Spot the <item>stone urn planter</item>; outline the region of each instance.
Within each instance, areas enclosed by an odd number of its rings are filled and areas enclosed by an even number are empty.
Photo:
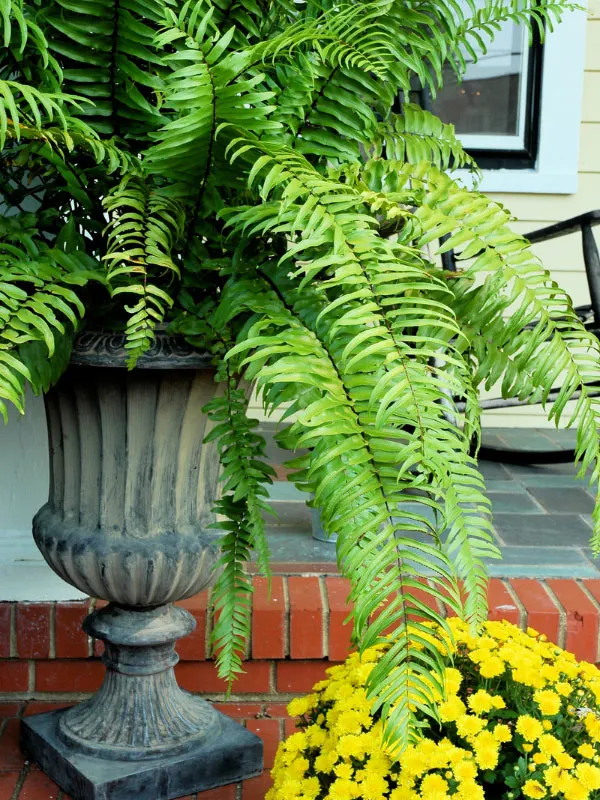
[[[208,422],[201,409],[215,394],[214,372],[207,358],[162,333],[133,371],[126,369],[123,336],[87,333],[77,338],[69,368],[46,398],[51,474],[49,501],[37,514],[33,523],[34,538],[47,563],[61,578],[93,597],[110,602],[84,620],[84,631],[105,643],[106,677],[97,695],[69,709],[28,717],[21,726],[22,749],[75,800],[167,800],[255,776],[262,771],[262,740],[218,712],[206,701],[180,689],[175,680],[175,642],[194,630],[193,616],[172,603],[196,594],[208,585],[218,557],[218,533],[209,528],[218,480],[218,455],[214,444],[204,445]]]

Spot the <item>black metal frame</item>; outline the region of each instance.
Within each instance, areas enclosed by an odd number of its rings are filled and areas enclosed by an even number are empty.
[[[600,253],[594,236],[593,227],[600,224],[600,208],[531,232],[524,235],[532,245],[581,231],[583,255],[591,302],[589,305],[576,307],[576,312],[588,330],[600,338]],[[478,454],[480,459],[520,464],[539,464],[562,463],[573,461],[575,456],[575,450],[522,451],[509,448],[486,446],[481,447]],[[493,409],[529,405],[525,400],[495,398],[482,401],[482,409]],[[443,266],[452,271],[456,270],[455,254],[451,251],[442,255]],[[548,400],[551,401],[559,394],[560,387],[550,393]],[[597,391],[593,391],[595,396],[600,395],[600,382]]]

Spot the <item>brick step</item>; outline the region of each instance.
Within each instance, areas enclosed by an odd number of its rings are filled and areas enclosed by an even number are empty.
[[[55,783],[41,773],[37,765],[24,761],[18,746],[18,736],[20,720],[23,716],[58,709],[69,703],[33,702],[24,703],[0,703],[0,800],[71,800]],[[263,800],[271,781],[269,773],[279,742],[296,730],[294,722],[287,716],[284,703],[243,703],[231,702],[215,704],[218,709],[233,718],[258,735],[263,740],[265,769],[263,775],[236,785],[225,786],[185,798],[183,800],[227,800]]]
[[[255,576],[252,615],[252,634],[244,667],[246,671],[233,687],[234,694],[227,700],[224,683],[218,679],[208,643],[213,622],[209,591],[181,603],[197,620],[197,630],[179,644],[180,663],[175,667],[180,685],[218,704],[219,709],[238,719],[264,739],[266,768],[270,767],[278,742],[294,729],[284,710],[289,698],[309,692],[314,683],[324,678],[326,668],[345,659],[350,649],[350,625],[344,624],[350,608],[347,602],[349,583],[337,575],[277,575],[273,579],[270,597],[265,577]],[[0,800],[69,800],[36,769],[24,763],[16,745],[19,716],[45,710],[51,701],[65,705],[84,698],[99,687],[104,673],[100,644],[87,638],[80,627],[85,615],[101,604],[91,600],[65,603],[0,603]],[[599,647],[600,613],[600,580],[536,579],[492,580],[489,586],[490,619],[506,619],[524,628],[532,626],[562,647],[571,650],[581,660],[600,662]],[[236,787],[226,787],[199,795],[197,800],[263,800],[270,779],[268,773]]]

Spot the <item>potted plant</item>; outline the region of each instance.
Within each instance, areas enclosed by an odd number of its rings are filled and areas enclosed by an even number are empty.
[[[265,800],[288,800],[296,797],[336,800],[448,800],[515,800],[520,797],[580,800],[597,797],[600,786],[600,709],[600,671],[594,665],[581,662],[529,628],[525,633],[509,622],[487,622],[479,636],[474,636],[466,624],[454,618],[448,622],[455,641],[439,647],[445,661],[444,696],[439,695],[439,725],[417,710],[422,725],[421,738],[407,747],[398,760],[398,749],[386,741],[380,714],[372,715],[365,684],[390,644],[377,645],[360,654],[354,652],[343,665],[328,669],[329,677],[315,686],[311,695],[291,701],[288,711],[297,717],[298,730],[279,746],[272,775],[274,783]]]
[[[475,626],[486,617],[486,559],[496,557],[484,484],[470,447],[479,434],[478,388],[502,380],[504,395],[537,400],[564,374],[563,391],[547,409],[550,419],[576,426],[581,474],[598,462],[597,402],[589,392],[600,371],[598,342],[579,323],[569,298],[551,280],[522,237],[511,231],[508,211],[450,177],[457,166],[477,171],[449,126],[412,103],[393,111],[416,82],[435,92],[447,67],[461,75],[480,44],[507,18],[540,27],[558,20],[567,3],[497,3],[477,9],[424,1],[415,6],[394,0],[342,3],[233,0],[147,0],[11,0],[4,4],[0,118],[3,183],[0,255],[0,398],[23,410],[25,386],[67,398],[63,416],[78,403],[68,387],[96,360],[87,340],[77,339],[75,363],[52,390],[68,365],[73,339],[83,329],[104,334],[96,343],[114,386],[105,420],[123,420],[124,401],[164,349],[164,326],[213,363],[219,388],[208,404],[209,444],[219,450],[221,466],[219,574],[214,593],[218,621],[212,634],[220,675],[230,681],[242,668],[241,657],[250,625],[250,583],[243,567],[255,550],[262,571],[269,572],[263,517],[271,471],[262,459],[264,444],[247,412],[249,383],[258,386],[269,414],[285,408],[281,444],[308,451],[295,461],[294,481],[315,497],[326,532],[337,537],[338,567],[351,580],[355,640],[362,650],[378,642],[391,625],[396,637],[369,677],[369,701],[385,715],[392,738],[405,744],[418,726],[415,704],[433,713],[443,669],[435,645],[407,627],[414,612],[443,626],[443,621],[421,600],[423,568],[432,573],[427,589]],[[116,604],[103,618],[101,633],[118,648],[159,646],[142,635],[157,607],[178,597],[163,594],[151,610],[147,596],[135,595],[137,630],[115,634],[128,572],[114,582]],[[35,534],[49,560],[75,579],[50,553],[61,528],[49,510],[38,514]],[[443,236],[462,262],[460,271],[448,275],[425,248]],[[190,536],[162,472],[165,503],[175,503],[155,532]],[[57,435],[52,468],[82,469],[72,438]],[[136,521],[128,547],[136,560],[148,530]],[[118,438],[113,434],[110,471],[119,477]],[[60,497],[58,517],[83,518]],[[186,353],[194,371],[206,372],[206,361]],[[146,586],[159,566],[147,556]],[[575,413],[565,417],[565,404],[576,396]],[[177,635],[170,622],[161,647]],[[127,492],[115,507],[128,514]],[[167,781],[159,796],[174,797]],[[599,511],[592,544],[598,548]]]

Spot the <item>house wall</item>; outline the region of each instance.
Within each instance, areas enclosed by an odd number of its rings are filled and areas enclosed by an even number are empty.
[[[518,219],[514,226],[516,230],[524,234],[533,230],[596,208],[600,208],[600,0],[590,0],[586,34],[586,53],[580,137],[578,188],[576,194],[495,194],[491,196],[505,205]],[[581,305],[589,302],[579,234],[575,234],[536,246],[535,250],[560,286],[570,293],[576,305]],[[484,415],[484,426],[540,427],[551,426],[546,420],[540,407],[495,410]],[[600,230],[596,236],[600,242]]]

